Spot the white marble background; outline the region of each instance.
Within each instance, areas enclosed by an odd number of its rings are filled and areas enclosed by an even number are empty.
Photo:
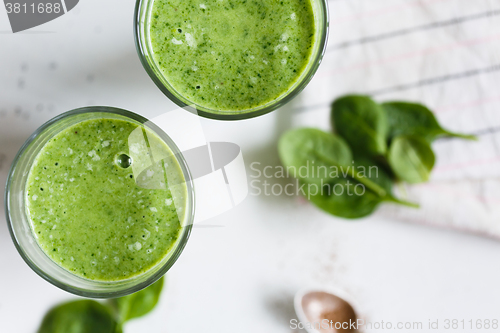
[[[450,129],[480,134],[479,143],[465,143],[447,140],[436,143],[438,163],[432,183],[408,190],[425,205],[420,212],[399,211],[387,207],[374,216],[358,222],[348,222],[326,215],[301,200],[283,196],[251,196],[237,208],[207,222],[223,227],[211,228],[196,227],[182,256],[168,274],[167,287],[155,312],[126,326],[126,332],[292,332],[288,323],[294,316],[291,299],[298,289],[313,284],[344,288],[357,299],[365,315],[372,321],[420,321],[453,319],[500,319],[500,292],[498,288],[500,243],[488,238],[403,221],[410,220],[426,224],[444,224],[494,235],[498,224],[500,155],[498,150],[500,121],[498,83],[500,68],[500,0],[330,0],[331,25],[330,48],[318,73],[305,92],[283,109],[256,119],[238,122],[202,121],[209,139],[237,142],[242,148],[247,164],[257,161],[267,165],[278,165],[275,146],[280,133],[293,126],[328,127],[328,105],[335,96],[349,92],[371,92],[379,99],[407,99],[423,101],[436,110],[439,119]],[[152,82],[142,68],[135,51],[132,33],[133,0],[82,0],[76,8],[59,19],[23,33],[11,34],[5,9],[0,8],[0,183],[4,185],[8,168],[17,150],[32,132],[44,122],[61,112],[87,105],[112,105],[153,117],[174,107]],[[48,284],[28,268],[17,253],[9,237],[2,206],[0,213],[0,332],[35,332],[44,313],[54,304],[74,297]]]

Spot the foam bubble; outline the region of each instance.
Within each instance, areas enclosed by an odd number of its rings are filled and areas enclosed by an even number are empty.
[[[186,42],[188,45],[189,46],[194,48],[198,46],[197,45],[195,38],[189,33],[185,33]]]

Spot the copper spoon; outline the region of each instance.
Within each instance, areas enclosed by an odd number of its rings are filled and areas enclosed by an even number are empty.
[[[341,290],[305,289],[298,292],[295,296],[294,301],[294,305],[297,316],[303,327],[309,333],[318,333],[357,332],[362,322],[353,306],[353,301],[351,297]]]

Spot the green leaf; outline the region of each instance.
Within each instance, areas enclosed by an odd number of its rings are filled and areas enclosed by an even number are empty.
[[[140,317],[150,312],[157,304],[163,287],[164,279],[163,277],[157,281],[157,282],[138,292],[122,297],[110,300],[113,307],[117,310],[118,316],[118,322],[121,324],[131,319]]]
[[[328,184],[319,189],[306,183],[302,183],[306,197],[315,205],[319,208],[335,216],[351,219],[360,218],[367,216],[374,212],[380,203],[386,201],[413,207],[418,207],[417,205],[396,199],[392,194],[392,179],[384,170],[381,165],[366,157],[356,157],[354,163],[358,176],[362,178],[365,177],[383,188],[387,193],[382,197],[361,183],[348,177],[334,179]]]
[[[350,148],[342,138],[320,130],[312,128],[301,128],[288,131],[281,137],[278,147],[280,158],[283,164],[295,178],[303,179],[310,183],[322,184],[330,180],[330,172],[324,172],[324,167],[329,168],[331,163],[318,159],[318,155],[327,156],[339,165],[349,165],[352,160],[352,154]]]
[[[386,115],[382,107],[367,96],[351,95],[339,98],[332,103],[332,124],[335,132],[344,138],[353,150],[366,155],[372,156],[385,154],[387,150],[386,137],[387,139],[388,125]]]
[[[98,302],[91,300],[79,300],[56,306],[49,311],[44,318],[37,333],[114,333],[121,332],[121,329],[114,319],[109,308]]]
[[[301,128],[288,131],[281,138],[278,147],[280,158],[283,164],[287,169],[289,174],[308,183],[313,183],[322,186],[335,178],[339,178],[339,174],[344,173],[350,177],[359,181],[376,193],[381,196],[385,196],[387,191],[367,178],[357,176],[355,169],[352,164],[352,154],[350,149],[343,139],[335,135],[317,129],[307,128]]]
[[[423,138],[416,136],[399,136],[394,138],[391,144],[388,156],[388,160],[391,167],[398,178],[409,183],[418,183],[425,182],[429,179],[431,171],[435,162],[435,156],[428,142]]]
[[[398,136],[403,135],[413,135],[421,137],[430,143],[440,136],[446,136],[457,137],[472,140],[477,140],[476,136],[454,133],[442,128],[433,114],[428,108],[421,104],[402,102],[389,102],[381,104],[386,114],[389,126],[388,140],[389,141]]]
[[[381,163],[377,162],[371,158],[362,155],[358,155],[354,157],[354,165],[357,170],[359,170],[359,175],[368,178],[378,185],[384,188],[388,194],[392,193],[393,180],[390,176],[385,170]]]
[[[323,187],[319,193],[315,188],[307,186],[310,184],[304,184],[306,198],[319,208],[326,212],[336,216],[350,219],[361,218],[371,214],[383,200],[380,196],[369,190],[365,190],[364,195],[359,195],[355,193],[355,185],[358,184],[349,179],[341,178],[331,182]],[[357,192],[360,193],[361,189]]]
[[[353,162],[353,155],[344,140],[333,134],[310,128],[301,128],[286,132],[281,138],[279,144],[279,152],[283,165],[287,168],[288,173],[299,179],[305,196],[315,205],[331,214],[346,218],[359,218],[371,214],[382,201],[390,201],[401,204],[415,206],[395,198],[391,195],[392,179],[381,166],[369,158],[365,157],[356,157]]]

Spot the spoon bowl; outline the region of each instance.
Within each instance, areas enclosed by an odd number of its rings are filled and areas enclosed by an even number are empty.
[[[295,310],[298,318],[308,333],[317,333],[358,332],[358,323],[359,316],[352,298],[346,293],[340,290],[327,290],[317,288],[313,289],[305,289],[300,291],[295,295],[294,302]]]

